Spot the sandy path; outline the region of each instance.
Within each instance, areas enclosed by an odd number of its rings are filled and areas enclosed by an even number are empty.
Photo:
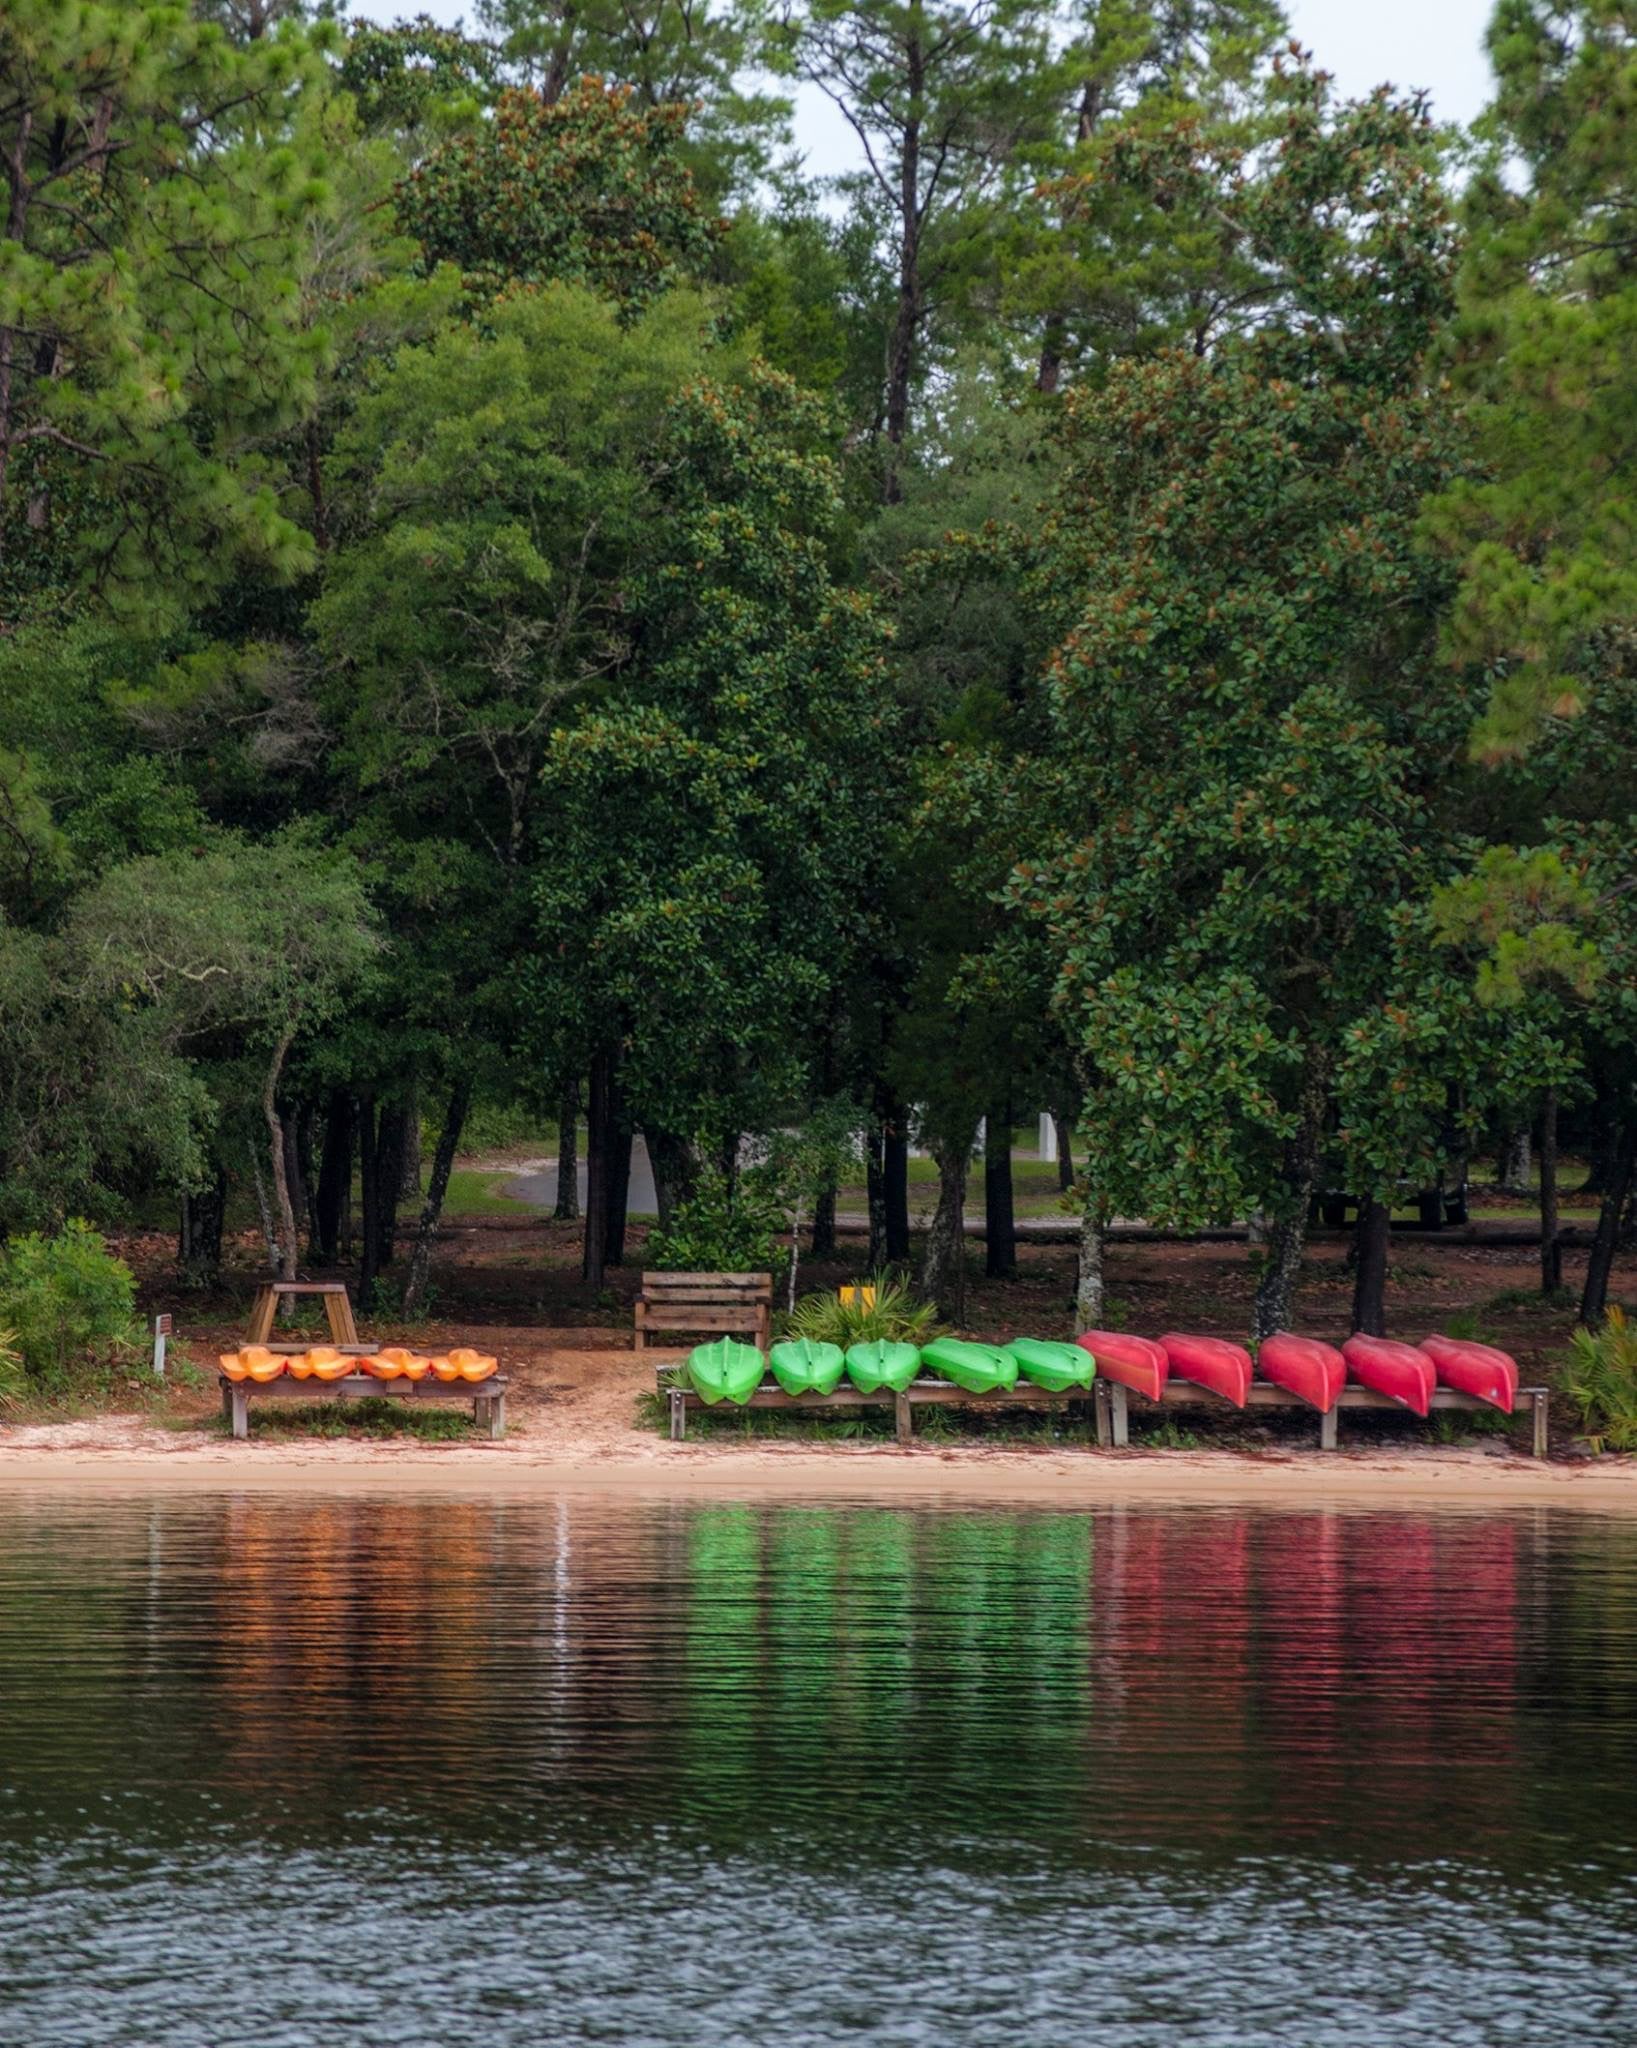
[[[1496,1438],[1476,1448],[1361,1448],[1324,1456],[1306,1448],[1255,1453],[1208,1449],[1107,1451],[924,1440],[908,1447],[878,1440],[689,1440],[678,1446],[637,1421],[637,1396],[653,1387],[655,1360],[608,1341],[546,1347],[539,1331],[516,1331],[496,1346],[514,1382],[508,1438],[502,1443],[265,1437],[238,1444],[218,1433],[212,1393],[179,1397],[164,1419],[121,1414],[68,1422],[0,1425],[0,1492],[277,1490],[540,1495],[586,1491],[735,1497],[874,1498],[1033,1502],[1054,1507],[1103,1503],[1256,1503],[1277,1507],[1416,1505],[1475,1511],[1550,1506],[1601,1512],[1637,1512],[1637,1459],[1537,1463]]]

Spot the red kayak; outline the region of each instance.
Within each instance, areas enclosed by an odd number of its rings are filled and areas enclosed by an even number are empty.
[[[1352,1380],[1398,1401],[1422,1417],[1427,1415],[1435,1383],[1435,1371],[1432,1359],[1424,1351],[1401,1342],[1357,1334],[1345,1341],[1342,1349]]]
[[[1204,1387],[1243,1409],[1246,1403],[1253,1370],[1249,1354],[1243,1347],[1226,1340],[1168,1332],[1160,1338],[1172,1375]]]
[[[1507,1353],[1485,1344],[1435,1335],[1423,1339],[1418,1347],[1432,1359],[1439,1384],[1490,1403],[1509,1414],[1513,1412],[1519,1381],[1519,1367]]]
[[[1259,1346],[1258,1367],[1262,1378],[1297,1395],[1324,1414],[1333,1408],[1346,1380],[1347,1362],[1340,1351],[1325,1343],[1280,1331],[1264,1339]]]
[[[1160,1344],[1138,1336],[1090,1329],[1075,1340],[1094,1357],[1098,1375],[1126,1386],[1157,1402],[1162,1396],[1169,1370],[1166,1353]]]

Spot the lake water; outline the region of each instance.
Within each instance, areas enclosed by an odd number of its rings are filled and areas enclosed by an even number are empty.
[[[9,2048],[306,2048],[309,2043],[923,2048],[1469,2048],[1627,2048],[1637,2037],[1637,1523],[1584,1517],[703,1505],[699,1502],[485,1502],[253,1497],[13,1504],[0,1513],[0,2040]]]

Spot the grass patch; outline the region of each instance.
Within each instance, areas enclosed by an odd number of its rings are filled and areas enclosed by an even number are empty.
[[[452,1219],[464,1216],[493,1216],[504,1215],[519,1219],[527,1219],[531,1213],[527,1205],[502,1192],[513,1177],[507,1174],[481,1170],[457,1168],[451,1172],[443,1209],[444,1218]]]

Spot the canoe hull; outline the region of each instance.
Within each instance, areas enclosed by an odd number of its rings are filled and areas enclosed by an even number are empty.
[[[845,1355],[838,1346],[799,1338],[774,1345],[769,1355],[769,1366],[775,1379],[788,1395],[809,1394],[830,1395],[837,1389],[845,1367]]]
[[[1514,1412],[1519,1382],[1519,1368],[1511,1356],[1490,1345],[1438,1336],[1428,1336],[1417,1346],[1432,1359],[1438,1384],[1492,1404],[1506,1414]]]
[[[873,1394],[885,1388],[895,1393],[904,1392],[918,1374],[921,1354],[918,1347],[910,1343],[887,1340],[866,1340],[850,1346],[845,1355],[845,1365],[848,1378],[861,1393]]]
[[[1423,1418],[1428,1414],[1436,1377],[1433,1361],[1424,1351],[1396,1341],[1355,1334],[1342,1347],[1351,1380],[1391,1398]]]
[[[1334,1406],[1346,1381],[1347,1365],[1342,1352],[1329,1344],[1279,1331],[1261,1342],[1258,1354],[1258,1368],[1262,1378],[1300,1397],[1322,1413],[1328,1413]]]
[[[1098,1376],[1127,1387],[1154,1401],[1161,1399],[1169,1374],[1169,1361],[1162,1346],[1149,1339],[1118,1332],[1089,1330],[1077,1338],[1076,1345],[1092,1354]]]
[[[1015,1361],[1020,1378],[1046,1391],[1062,1393],[1077,1389],[1089,1389],[1096,1371],[1095,1361],[1091,1354],[1078,1345],[1023,1338],[1015,1340],[1001,1349]]]
[[[1016,1383],[1018,1372],[1017,1361],[1004,1352],[989,1346],[943,1337],[922,1348],[921,1356],[923,1364],[966,1391],[978,1394],[1010,1390]]]
[[[755,1347],[725,1337],[695,1348],[686,1362],[686,1370],[695,1389],[708,1406],[726,1400],[745,1405],[761,1384],[765,1367],[762,1353]]]
[[[1245,1408],[1253,1372],[1252,1362],[1245,1348],[1226,1340],[1174,1332],[1163,1334],[1159,1341],[1165,1351],[1172,1376],[1203,1387],[1240,1408]]]

